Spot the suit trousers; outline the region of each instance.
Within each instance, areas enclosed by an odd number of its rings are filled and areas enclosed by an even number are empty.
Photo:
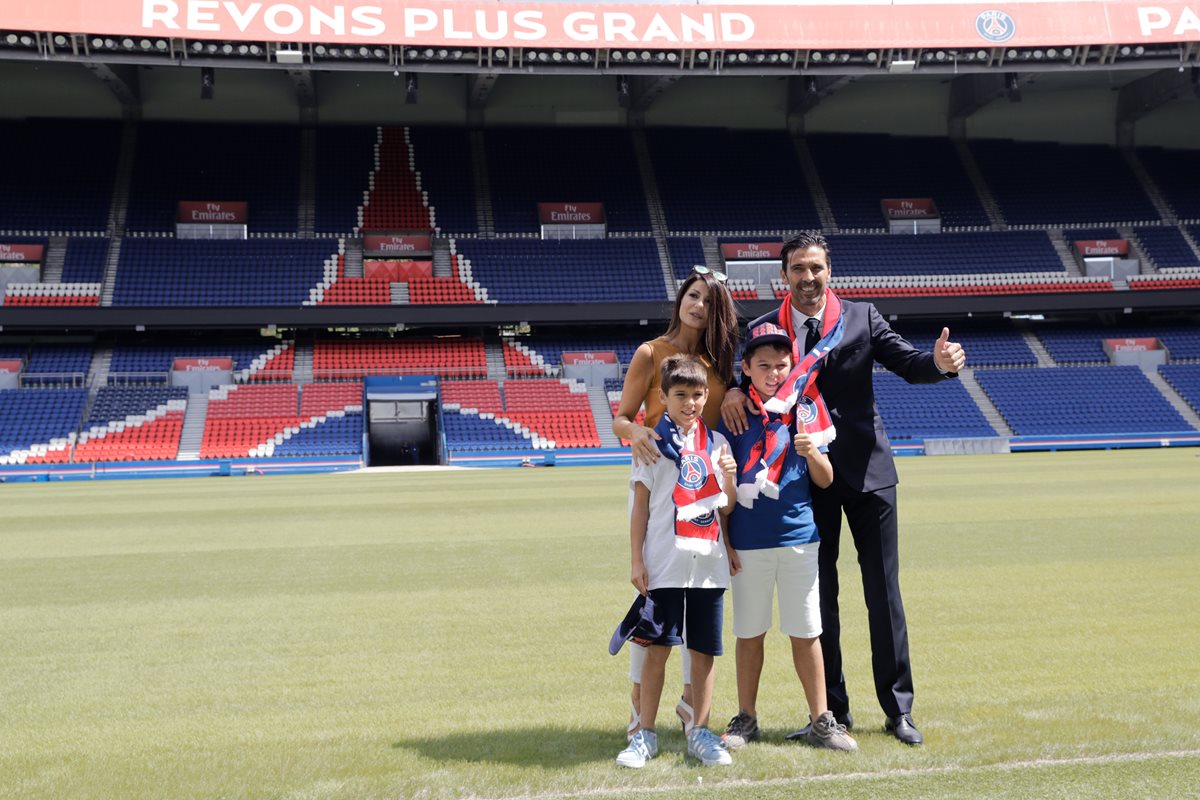
[[[819,572],[823,632],[821,638],[829,709],[837,716],[850,711],[840,643],[840,626],[838,561],[843,510],[857,551],[868,618],[875,690],[882,710],[889,718],[912,711],[913,691],[906,622],[899,584],[898,535],[895,486],[864,492],[847,487],[835,478],[833,485],[823,490],[814,488],[813,501],[815,521],[820,535]]]

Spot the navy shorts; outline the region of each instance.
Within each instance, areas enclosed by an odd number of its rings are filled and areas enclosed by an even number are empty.
[[[663,624],[663,635],[647,644],[672,647],[686,643],[687,648],[706,655],[722,656],[723,602],[724,589],[704,589],[660,588],[650,590],[649,595],[654,600],[655,620]]]

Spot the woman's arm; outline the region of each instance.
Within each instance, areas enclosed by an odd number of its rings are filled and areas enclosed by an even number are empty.
[[[635,463],[650,464],[655,463],[661,454],[655,442],[660,438],[651,428],[637,424],[634,420],[648,393],[655,367],[651,347],[643,343],[636,351],[626,372],[620,403],[612,425],[612,432],[620,438],[630,441],[632,454]]]

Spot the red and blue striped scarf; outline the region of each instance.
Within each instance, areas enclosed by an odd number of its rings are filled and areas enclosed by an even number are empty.
[[[820,338],[811,351],[801,356],[796,334],[793,328],[790,297],[785,297],[779,313],[779,324],[792,340],[793,368],[773,396],[763,401],[752,386],[749,394],[759,408],[764,429],[762,439],[753,446],[750,456],[739,472],[737,492],[739,504],[750,508],[761,494],[776,500],[779,495],[779,485],[788,450],[792,445],[793,424],[809,433],[818,447],[827,445],[836,438],[836,430],[816,383],[824,359],[841,341],[845,332],[840,300],[827,288]]]
[[[693,431],[693,448],[686,448],[686,436],[680,432],[668,414],[664,413],[655,428],[660,437],[657,443],[660,451],[674,462],[678,475],[672,496],[676,509],[675,519],[676,547],[704,554],[711,553],[721,531],[716,511],[728,503],[717,479],[713,462],[712,440],[703,419],[697,419]]]

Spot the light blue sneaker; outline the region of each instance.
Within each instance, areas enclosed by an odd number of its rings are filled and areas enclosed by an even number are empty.
[[[655,732],[642,729],[634,733],[625,749],[620,752],[616,758],[616,763],[621,766],[638,769],[643,768],[648,760],[655,757],[658,753],[657,737]]]
[[[687,737],[688,745],[688,755],[696,758],[705,766],[732,765],[732,757],[720,739],[705,727],[696,726]]]

